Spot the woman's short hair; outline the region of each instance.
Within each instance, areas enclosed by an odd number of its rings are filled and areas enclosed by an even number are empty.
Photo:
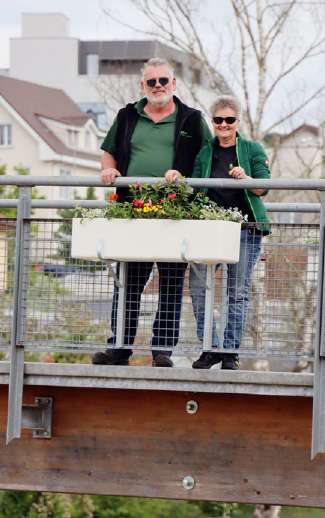
[[[228,108],[229,108],[234,111],[237,117],[240,117],[241,111],[241,106],[239,101],[236,97],[229,95],[221,95],[216,98],[216,99],[211,107],[211,113],[213,117],[217,111],[221,109]]]
[[[152,58],[145,62],[144,64],[141,71],[143,77],[145,72],[147,68],[154,66],[167,66],[169,69],[171,73],[172,77],[174,77],[174,71],[172,66],[166,59],[162,58]]]

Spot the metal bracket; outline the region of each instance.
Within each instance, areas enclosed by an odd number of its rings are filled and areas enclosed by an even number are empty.
[[[112,261],[106,260],[107,266],[109,273],[113,278],[115,286],[119,288],[123,288],[124,286],[124,284],[122,284],[113,267],[112,268],[112,263],[117,261]]]
[[[123,286],[115,272],[112,266],[112,263],[116,261],[103,258],[103,243],[100,239],[97,243],[97,255],[100,260],[106,262],[109,273],[112,277],[113,277],[115,286],[119,288],[123,288]]]
[[[190,262],[190,260],[188,256],[189,254],[188,245],[188,241],[185,239],[183,239],[181,243],[181,248],[180,253],[181,257],[184,262]]]
[[[33,438],[43,438],[50,439],[52,436],[52,418],[53,398],[47,397],[35,397],[35,404],[23,404],[22,409],[22,428],[29,429],[33,429]]]
[[[183,262],[187,262],[189,265],[193,270],[196,276],[202,281],[205,286],[206,290],[210,290],[211,289],[206,280],[205,276],[201,274],[196,265],[193,261],[191,261],[188,255],[189,255],[188,246],[188,241],[184,239],[181,243],[181,257]]]

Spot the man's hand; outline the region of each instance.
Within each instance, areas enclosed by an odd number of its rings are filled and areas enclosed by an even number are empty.
[[[117,177],[121,176],[121,174],[117,169],[113,168],[107,168],[103,170],[102,171],[100,175],[101,181],[104,185],[110,185],[114,182]]]
[[[176,180],[181,178],[182,176],[180,172],[176,170],[170,169],[172,170],[168,170],[165,174],[165,178],[168,183],[173,182],[177,181]]]

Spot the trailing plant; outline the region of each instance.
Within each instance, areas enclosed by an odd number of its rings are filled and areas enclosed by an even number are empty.
[[[128,201],[120,201],[117,194],[113,193],[109,196],[107,206],[103,209],[89,209],[77,206],[74,212],[74,217],[83,219],[104,218],[110,219],[114,218],[137,219],[172,219],[177,220],[181,219],[194,220],[221,220],[237,222],[240,223],[247,220],[237,208],[231,209],[225,209],[209,199],[204,193],[195,193],[192,187],[188,185],[184,179],[175,182],[169,183],[160,182],[153,185],[137,183],[129,187],[130,195]]]

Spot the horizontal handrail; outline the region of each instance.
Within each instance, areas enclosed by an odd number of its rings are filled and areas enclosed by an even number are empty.
[[[63,209],[73,209],[79,206],[86,208],[105,208],[108,202],[96,200],[46,200],[36,199],[31,201],[32,208]],[[265,206],[268,212],[288,212],[311,213],[320,213],[320,203],[265,203]],[[0,199],[0,208],[17,208],[18,204],[18,199]]]
[[[216,187],[221,188],[244,189],[261,188],[281,190],[325,190],[325,179],[294,179],[290,178],[272,179],[252,179],[248,180],[220,179],[201,179],[187,178],[185,182],[194,187]],[[33,186],[84,186],[107,187],[102,184],[100,178],[72,176],[64,178],[60,177],[8,175],[0,176],[0,185]],[[136,177],[125,177],[117,179],[114,183],[114,187],[125,187],[137,183],[146,183],[152,185],[161,182],[164,178]]]

